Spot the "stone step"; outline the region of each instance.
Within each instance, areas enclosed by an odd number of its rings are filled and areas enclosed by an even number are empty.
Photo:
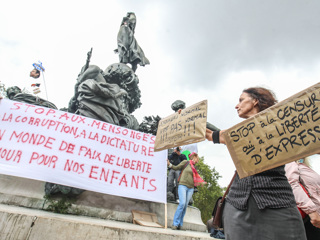
[[[215,239],[210,237],[209,233],[186,230],[176,230],[160,228],[148,227],[137,225],[131,223],[101,219],[92,217],[58,214],[42,210],[3,204],[0,204],[0,240],[46,240],[96,240],[101,239],[124,240],[173,240],[186,240]]]
[[[72,206],[68,208],[67,214],[79,215],[106,220],[112,220],[118,222],[123,222],[132,223],[132,210],[148,212],[156,214],[160,224],[164,226],[166,219],[168,226],[172,226],[174,214],[178,205],[175,203],[167,203],[167,218],[165,216],[165,204],[132,199],[110,195],[88,191],[85,191],[74,198]],[[45,183],[43,182],[30,179],[22,178],[0,174],[0,204],[17,206],[39,210],[47,209],[49,202],[44,200],[44,195]],[[199,232],[206,232],[206,225],[202,222],[200,210],[190,205],[187,209],[184,219],[184,228],[187,230]]]

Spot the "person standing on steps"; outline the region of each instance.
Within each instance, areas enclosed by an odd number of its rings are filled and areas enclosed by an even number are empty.
[[[172,228],[174,230],[180,230],[183,225],[183,220],[190,200],[192,196],[194,191],[194,187],[206,183],[199,175],[196,169],[195,170],[195,166],[199,161],[199,157],[197,153],[194,152],[189,155],[189,161],[187,160],[182,161],[179,165],[173,166],[168,160],[168,166],[176,170],[181,170],[181,173],[179,177],[178,193],[179,195],[179,204],[174,215],[173,223]]]

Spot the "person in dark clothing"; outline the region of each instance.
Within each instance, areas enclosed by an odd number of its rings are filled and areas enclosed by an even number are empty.
[[[178,199],[178,179],[180,174],[180,170],[174,170],[171,168],[169,169],[168,180],[168,192],[173,192],[174,187],[176,184],[175,194],[175,198]],[[173,153],[170,155],[168,159],[171,164],[175,166],[179,165],[183,160],[187,160],[186,156],[180,152],[180,147],[176,147],[178,148],[175,148]]]

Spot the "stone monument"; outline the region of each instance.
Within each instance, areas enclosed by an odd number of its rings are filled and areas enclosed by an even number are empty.
[[[75,84],[73,97],[69,101],[68,108],[59,109],[127,128],[151,134],[156,135],[158,123],[161,118],[157,116],[145,117],[140,125],[132,113],[143,104],[140,100],[141,94],[139,87],[139,78],[135,73],[137,69],[137,65],[144,66],[150,63],[134,37],[134,33],[136,25],[136,17],[134,13],[130,12],[123,18],[117,38],[118,47],[115,51],[119,53],[119,63],[110,64],[103,70],[99,67],[90,63],[93,52],[92,48],[88,53],[85,65],[81,69]],[[49,203],[43,196],[44,194],[53,199],[58,200],[68,195],[73,202],[66,211],[69,213],[127,222],[132,222],[131,210],[152,212],[158,215],[160,224],[164,225],[164,205],[162,204],[98,193],[51,183],[45,183],[35,180],[19,178],[11,176],[0,175],[0,203],[17,205],[31,208],[46,209]],[[51,108],[58,109],[54,104],[31,94],[22,93],[18,87],[8,88],[7,94],[10,99]],[[187,212],[190,217],[186,216],[184,225],[186,229],[198,231],[205,231],[205,225],[201,222],[200,211],[196,208],[190,207]],[[168,225],[172,225],[176,204],[168,204]]]

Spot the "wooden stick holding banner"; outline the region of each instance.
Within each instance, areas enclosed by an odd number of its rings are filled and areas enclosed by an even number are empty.
[[[167,229],[167,203],[165,203],[165,229]]]
[[[179,113],[175,113],[165,118],[160,120],[157,131],[154,149],[155,152],[170,148],[189,144],[204,141],[205,139],[205,135],[207,116],[207,100],[204,100],[187,108],[182,110],[180,114]]]
[[[277,104],[242,122],[227,130],[224,134],[227,146],[238,172],[240,178],[242,178],[274,168],[299,159],[319,152],[320,136],[320,82],[310,87]]]

